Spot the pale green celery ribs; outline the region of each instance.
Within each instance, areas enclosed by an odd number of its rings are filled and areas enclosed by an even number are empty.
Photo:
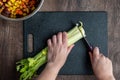
[[[47,54],[48,50],[47,47],[45,48],[35,56],[31,58],[30,57],[26,59],[23,59],[16,63],[17,64],[16,68],[19,73],[20,71],[20,80],[25,80],[32,79],[32,78],[36,73],[36,72],[41,66],[47,62]],[[82,38],[83,38],[83,35],[86,36],[85,33],[84,29],[83,29],[82,25],[75,24],[77,25],[67,33],[68,39],[68,46],[72,45],[73,44]],[[82,22],[79,23],[82,24]],[[82,30],[82,35],[81,33]]]

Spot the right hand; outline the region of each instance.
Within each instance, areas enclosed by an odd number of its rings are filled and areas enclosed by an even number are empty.
[[[96,76],[98,80],[115,80],[114,76],[113,75],[113,69],[111,60],[103,55],[103,54],[99,52],[99,48],[97,47],[95,47],[93,51],[93,53],[89,52],[91,62],[94,73]]]

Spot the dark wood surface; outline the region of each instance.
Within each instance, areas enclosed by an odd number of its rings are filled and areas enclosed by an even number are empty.
[[[109,58],[112,60],[113,64],[114,74],[116,78],[116,80],[120,80],[120,0],[45,0],[44,4],[41,9],[40,11],[107,11],[108,15],[108,46]],[[16,22],[8,21],[1,19],[0,20],[0,80],[18,80],[18,76],[15,69],[15,62],[21,59],[23,55],[23,28],[22,21]],[[70,75],[68,76],[66,75],[62,75],[57,77],[57,80],[96,80],[96,79],[94,75],[91,76],[87,75],[86,76],[82,75]]]

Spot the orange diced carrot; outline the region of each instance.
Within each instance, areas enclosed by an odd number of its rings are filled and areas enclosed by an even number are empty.
[[[28,1],[30,0],[26,0],[26,3],[30,2]]]
[[[0,8],[3,6],[3,2],[1,0],[0,3]]]
[[[22,7],[25,8],[27,7],[24,2],[23,4],[22,2]]]
[[[22,15],[23,13],[23,11],[19,9],[16,9],[16,14]]]

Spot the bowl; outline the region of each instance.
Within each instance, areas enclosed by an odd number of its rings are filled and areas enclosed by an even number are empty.
[[[32,12],[25,16],[17,18],[11,18],[4,15],[0,14],[0,18],[2,18],[6,20],[16,21],[20,21],[25,20],[31,17],[38,12],[41,7],[43,4],[44,0],[36,0],[37,2],[37,4],[35,8]]]

